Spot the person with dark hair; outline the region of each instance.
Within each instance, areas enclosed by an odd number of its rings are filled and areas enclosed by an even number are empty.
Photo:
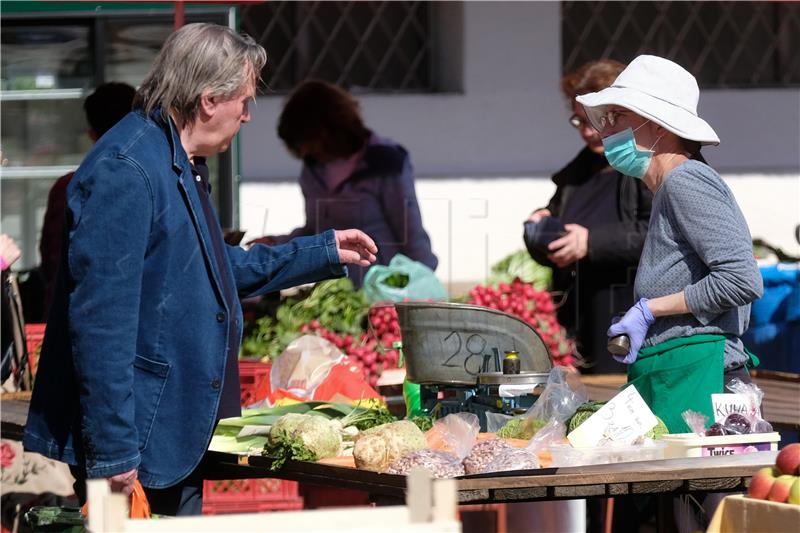
[[[243,321],[240,299],[347,274],[347,264],[367,266],[375,260],[375,243],[359,229],[343,229],[295,239],[281,246],[254,245],[248,250],[226,243],[212,204],[206,159],[228,149],[243,123],[250,122],[249,103],[255,98],[257,79],[266,62],[266,51],[251,38],[224,26],[198,22],[181,27],[167,38],[134,98],[133,111],[102,136],[78,168],[67,190],[66,229],[57,282],[44,339],[23,440],[25,448],[71,465],[79,500],[85,499],[85,479],[102,478],[110,480],[112,490],[130,494],[138,480],[143,487],[154,514],[201,514],[205,455],[218,420],[241,415],[238,358]]]
[[[562,78],[561,89],[573,112],[568,122],[577,130],[585,145],[575,158],[552,177],[556,190],[548,205],[533,212],[528,220],[539,223],[544,217],[555,217],[565,228],[565,233],[549,244],[549,253],[533,256],[538,262],[553,267],[553,290],[563,293],[563,303],[557,311],[559,321],[576,341],[577,349],[583,360],[581,370],[585,373],[624,372],[624,366],[609,357],[605,332],[612,316],[626,310],[633,301],[632,285],[647,229],[652,196],[643,183],[610,167],[604,155],[600,136],[588,121],[582,106],[575,102],[575,96],[607,88],[625,67],[620,62],[605,59],[588,63]]]
[[[392,140],[380,137],[364,125],[357,100],[345,90],[324,81],[309,80],[296,87],[286,102],[279,119],[278,134],[291,154],[304,161],[299,181],[305,201],[306,224],[287,235],[263,237],[252,242],[269,244],[281,243],[298,236],[308,235],[330,228],[353,227],[368,233],[378,245],[377,264],[386,265],[396,254],[401,253],[435,270],[438,261],[431,249],[430,239],[423,227],[414,185],[413,171],[408,151]],[[351,267],[349,275],[357,287],[361,285],[366,269]]]
[[[50,190],[42,227],[39,248],[41,259],[41,271],[44,281],[43,319],[46,320],[49,310],[54,288],[60,256],[66,205],[66,190],[75,172],[70,172],[56,180]],[[83,106],[89,127],[87,133],[93,144],[120,120],[131,111],[135,90],[132,86],[119,82],[110,82],[98,86],[86,99]]]

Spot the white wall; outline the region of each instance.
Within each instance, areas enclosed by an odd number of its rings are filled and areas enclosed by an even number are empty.
[[[463,63],[461,93],[398,96],[360,95],[367,124],[382,135],[392,137],[409,148],[418,175],[417,188],[424,220],[440,260],[439,276],[444,280],[456,282],[480,280],[488,265],[520,246],[521,221],[532,208],[544,204],[554,189],[547,176],[565,164],[583,145],[567,121],[569,114],[557,88],[560,76],[560,31],[558,2],[466,2],[448,15],[443,29],[463,36],[463,54],[452,59]],[[800,254],[792,232],[800,217],[800,89],[784,89],[703,91],[699,111],[716,129],[723,144],[703,150],[708,160],[728,181],[741,204],[753,234]],[[281,97],[261,97],[242,135],[242,185],[240,189],[240,226],[254,235],[285,232],[303,222],[302,198],[294,181],[301,165],[287,155],[274,131],[281,104]]]
[[[479,282],[487,275],[489,266],[509,253],[522,248],[522,221],[532,209],[545,204],[554,191],[554,185],[546,178],[540,177],[516,177],[421,179],[417,181],[417,191],[424,224],[431,237],[433,248],[440,261],[436,274],[446,283]],[[760,237],[794,255],[800,255],[800,246],[794,239],[794,227],[800,223],[800,175],[766,174],[725,174],[724,178],[732,190],[745,216],[753,237]],[[297,187],[292,184],[245,183],[241,187],[241,228],[248,230],[245,240],[266,234],[283,234],[304,223],[303,199]]]

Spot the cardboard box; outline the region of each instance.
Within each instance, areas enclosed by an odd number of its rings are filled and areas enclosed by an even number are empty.
[[[742,495],[733,495],[723,499],[713,516],[706,533],[797,533],[800,529],[800,505],[759,500]]]

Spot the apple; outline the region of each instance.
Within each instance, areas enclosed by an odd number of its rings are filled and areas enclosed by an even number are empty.
[[[796,477],[794,482],[790,490],[788,499],[788,503],[795,504],[800,504],[800,477]]]
[[[787,502],[788,500],[791,489],[797,478],[791,475],[780,475],[775,481],[772,486],[767,497],[767,500],[775,502]]]
[[[753,476],[748,489],[748,496],[758,499],[766,499],[769,494],[776,479],[777,473],[773,467],[766,467],[761,469]]]
[[[776,466],[782,475],[796,475],[800,474],[800,443],[793,443],[781,449],[776,459]]]

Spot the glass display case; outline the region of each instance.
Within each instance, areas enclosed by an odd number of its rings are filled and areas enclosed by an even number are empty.
[[[23,256],[14,268],[23,271],[39,265],[38,242],[49,189],[57,178],[76,168],[92,146],[83,109],[84,98],[100,84],[111,81],[121,81],[136,87],[145,76],[162,44],[174,29],[172,4],[121,4],[33,2],[22,2],[2,11],[2,54],[0,58],[0,144],[1,158],[0,181],[2,229],[19,243]],[[228,153],[211,160],[213,191],[223,226],[232,226],[234,219],[232,180],[234,159]],[[225,5],[186,10],[186,23],[204,21],[227,25],[235,20],[233,8]]]

